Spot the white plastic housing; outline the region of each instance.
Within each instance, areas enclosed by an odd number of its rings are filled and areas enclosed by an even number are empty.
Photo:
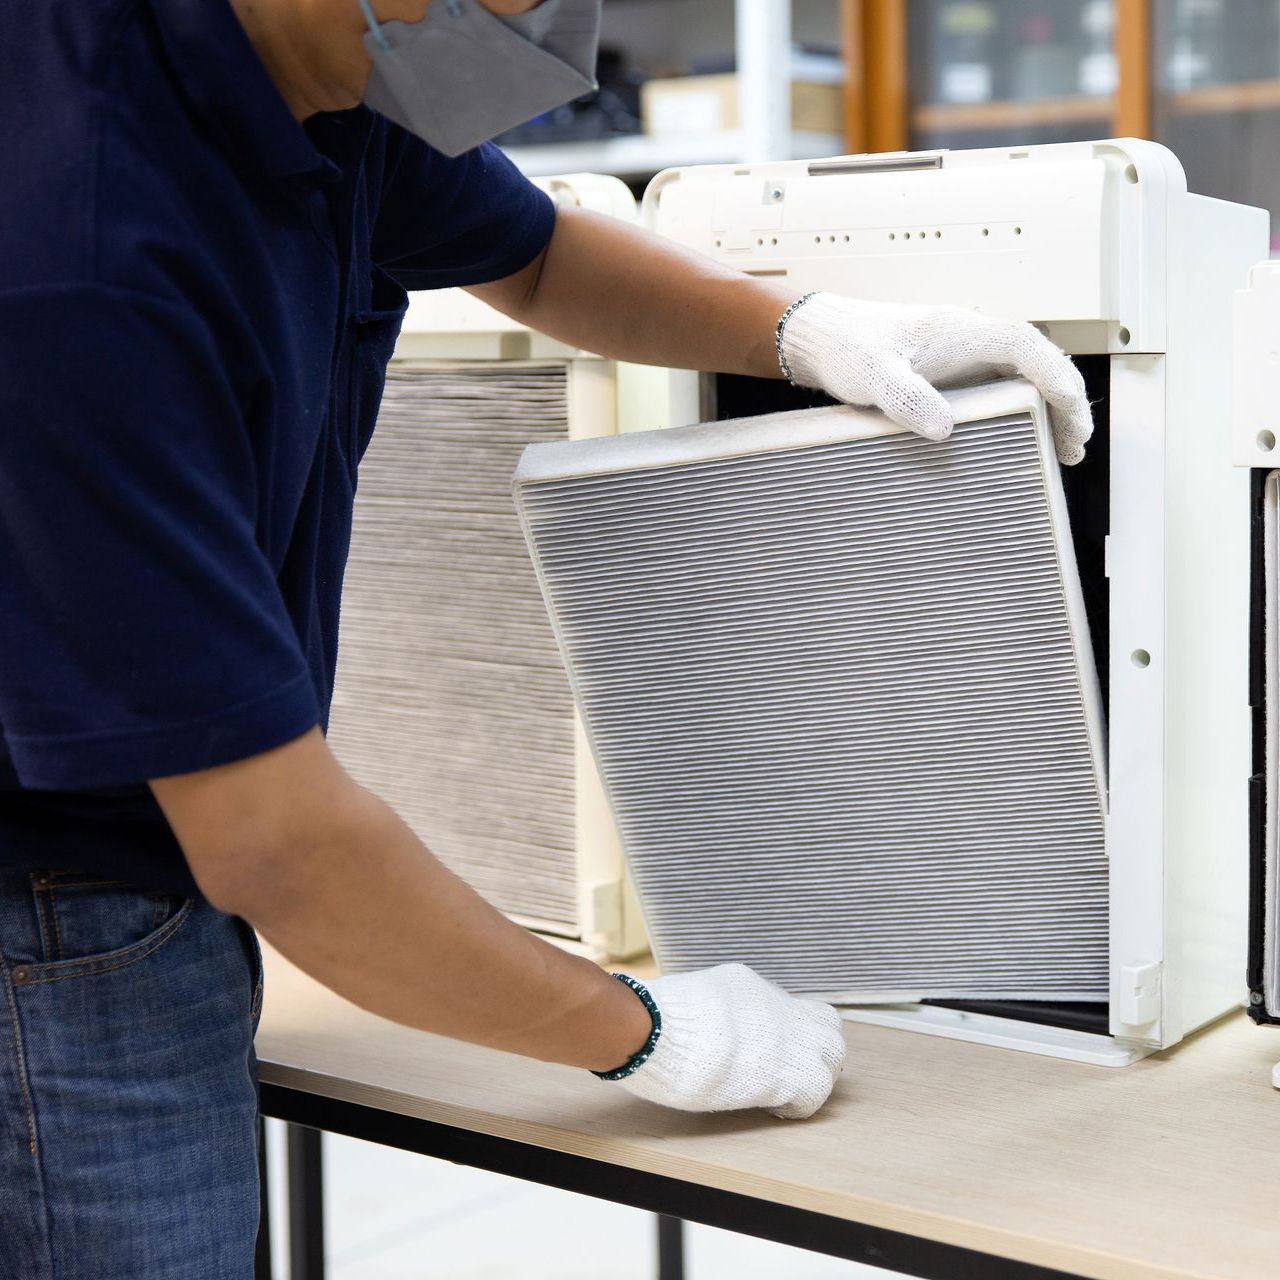
[[[1236,292],[1234,301],[1233,402],[1233,459],[1238,466],[1275,468],[1280,462],[1280,261],[1270,260],[1256,263],[1249,272],[1247,284]]]

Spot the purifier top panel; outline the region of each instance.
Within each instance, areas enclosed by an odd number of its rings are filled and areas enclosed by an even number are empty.
[[[834,158],[830,160],[708,166],[669,170],[654,178],[644,199],[644,221],[658,232],[747,272],[785,278],[799,289],[823,289],[897,302],[953,303],[1064,328],[1054,336],[1072,351],[1164,351],[1166,265],[1178,252],[1195,251],[1195,246],[1178,246],[1179,222],[1171,212],[1186,195],[1185,175],[1171,151],[1150,142],[1118,140],[1021,148]]]
[[[793,989],[854,1001],[948,996],[1105,999],[1107,980],[1107,900],[1101,712],[1057,471],[1036,393],[1020,383],[955,396],[961,426],[941,445],[902,433],[874,414],[843,408],[529,448],[516,475],[518,503],[566,664],[605,779],[660,963],[673,970],[743,960]]]

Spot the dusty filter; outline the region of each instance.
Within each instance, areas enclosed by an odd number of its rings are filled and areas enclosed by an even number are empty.
[[[517,501],[559,644],[602,771],[660,964],[671,971],[742,960],[792,989],[858,1003],[920,998],[1106,999],[1108,953],[1103,716],[1056,463],[1037,393],[1020,383],[957,393],[959,424],[951,440],[937,445],[902,432],[877,415],[841,407],[596,440],[538,444],[525,451],[516,475]]]
[[[574,724],[571,698],[510,499],[510,474],[525,443],[567,435],[566,372],[564,362],[394,363],[373,440],[361,465],[351,551],[344,586],[338,669],[328,740],[354,777],[390,803],[435,853],[503,910],[552,931],[572,934],[577,928],[574,810]]]

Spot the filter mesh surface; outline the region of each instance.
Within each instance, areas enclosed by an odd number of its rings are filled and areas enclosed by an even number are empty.
[[[525,443],[564,437],[568,431],[565,364],[503,364],[391,367],[376,431],[360,469],[351,552],[344,585],[337,678],[329,735],[334,751],[356,778],[391,804],[435,853],[500,908],[570,933],[576,930],[572,701],[511,499],[511,474]]]
[[[743,960],[790,989],[852,999],[935,997],[1103,999],[1107,990],[1107,893],[1101,789],[1059,550],[1048,485],[1030,418],[960,425],[945,445],[898,434],[594,475],[579,451],[571,474],[530,479],[519,490],[528,530],[661,964],[672,971]]]

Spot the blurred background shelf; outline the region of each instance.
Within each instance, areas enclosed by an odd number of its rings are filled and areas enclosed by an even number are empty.
[[[647,176],[672,166],[739,162],[748,151],[748,140],[741,129],[722,133],[679,138],[640,135],[540,146],[507,148],[507,154],[530,177],[577,172],[594,172],[624,177]],[[809,158],[839,154],[843,149],[843,135],[833,132],[788,131],[782,158]]]
[[[842,98],[848,63],[841,35],[846,17],[842,0],[605,0],[601,34],[600,91],[518,128],[498,141],[523,171],[534,177],[582,170],[612,174],[628,180],[638,192],[656,171],[678,165],[815,157],[843,153],[846,133]]]
[[[1280,109],[1280,79],[1262,80],[1220,84],[1168,95],[1165,105],[1169,112],[1180,114],[1268,111]]]
[[[914,131],[1020,129],[1065,123],[1109,124],[1115,113],[1114,100],[1107,98],[1074,96],[1033,101],[995,101],[973,104],[926,103],[915,107],[912,113],[912,126]]]

